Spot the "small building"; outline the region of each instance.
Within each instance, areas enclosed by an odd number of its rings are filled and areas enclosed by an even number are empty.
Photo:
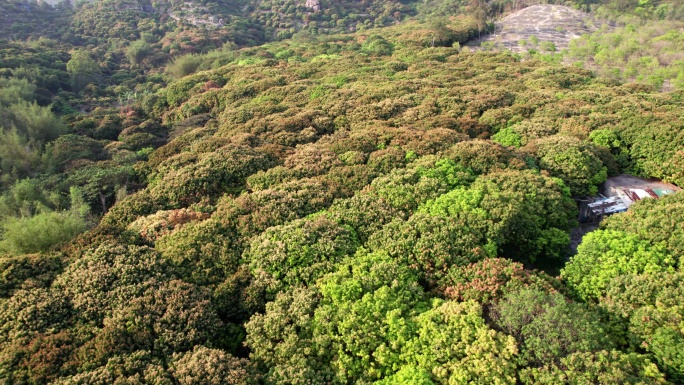
[[[628,208],[620,197],[614,196],[616,197],[602,197],[598,199],[593,202],[588,204],[589,209],[591,210],[594,215],[606,215],[623,212],[626,212]]]
[[[682,189],[674,185],[666,183],[656,179],[646,179],[624,174],[608,178],[602,187],[602,192],[599,196],[584,200],[579,201],[580,217],[580,222],[598,222],[602,220],[604,216],[627,211],[630,206],[641,199],[657,199],[666,195],[674,193]]]
[[[637,201],[648,198],[652,198],[656,199],[675,192],[681,190],[679,187],[656,179],[646,179],[624,174],[608,178],[604,184],[603,189],[603,195],[607,197],[619,197],[624,203],[627,208]]]

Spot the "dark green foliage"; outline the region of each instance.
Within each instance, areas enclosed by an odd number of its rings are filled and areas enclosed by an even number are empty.
[[[224,325],[218,318],[211,305],[207,290],[195,286],[178,280],[163,282],[159,287],[149,289],[140,295],[115,308],[103,322],[104,326],[94,339],[82,347],[83,353],[87,354],[86,365],[94,365],[118,354],[138,350],[150,350],[154,355],[163,356],[192,349],[196,345],[207,343],[215,338]]]
[[[684,293],[684,284],[682,273],[648,273],[643,275],[625,274],[614,279],[609,283],[605,296],[600,301],[601,306],[614,314],[627,320],[629,331],[632,337],[631,343],[653,354],[654,361],[658,363],[671,378],[680,381],[684,376],[684,360],[681,354],[681,350],[684,345],[684,335],[679,327],[684,311],[679,301]]]
[[[78,187],[91,207],[100,209],[102,214],[106,213],[109,208],[115,203],[118,191],[124,191],[133,178],[134,172],[133,168],[129,165],[113,165],[107,162],[88,164],[85,166],[69,172],[65,185]]]
[[[492,309],[492,317],[497,328],[516,338],[520,346],[520,358],[523,365],[538,365],[557,362],[568,355],[575,352],[590,352],[613,347],[607,337],[605,328],[601,323],[598,316],[589,310],[585,305],[571,302],[561,294],[555,293],[550,294],[534,289],[523,289],[508,294]]]
[[[242,188],[243,183],[248,176],[262,169],[267,168],[270,164],[267,156],[248,148],[228,146],[211,153],[201,155],[194,159],[189,159],[178,166],[172,165],[168,168],[163,165],[158,168],[161,178],[153,182],[153,186],[150,190],[153,199],[160,204],[170,208],[186,207],[191,204],[207,198],[216,198],[224,193],[238,193]]]
[[[72,309],[66,297],[57,290],[40,288],[27,290],[19,289],[9,298],[2,302],[0,309],[0,319],[3,325],[0,334],[1,343],[5,344],[26,336],[30,337],[40,333],[44,333],[58,330],[65,326],[70,316]]]
[[[95,161],[100,160],[104,158],[104,150],[101,143],[89,137],[71,134],[61,136],[49,144],[46,152],[50,158],[50,165],[58,171],[62,171],[70,166],[70,163],[84,159]]]
[[[109,359],[101,366],[85,371],[55,381],[54,383],[62,385],[101,384],[112,384],[125,381],[134,381],[145,384],[156,383],[166,384],[172,383],[173,378],[165,369],[162,361],[152,355],[149,351],[143,350],[139,350],[127,354],[123,354],[115,356]]]
[[[493,254],[499,249],[507,256],[534,261],[539,256],[558,258],[562,253],[562,248],[569,243],[569,238],[565,232],[574,222],[576,208],[565,192],[562,182],[528,171],[505,171],[479,177],[468,189],[458,188],[429,201],[421,207],[420,211],[438,216],[462,218],[472,217],[471,223],[482,222],[486,226],[484,231],[488,253]]]
[[[279,293],[274,301],[267,304],[265,313],[254,316],[245,326],[247,330],[247,337],[246,344],[251,350],[250,358],[255,361],[264,365],[266,382],[273,384],[298,383],[313,383],[330,382],[333,377],[332,370],[326,365],[325,358],[330,358],[330,352],[320,347],[314,336],[313,326],[311,320],[318,305],[319,299],[317,293],[311,290],[295,288],[287,292]]]
[[[489,230],[490,237],[502,248],[505,255],[527,257],[533,260],[538,256],[557,258],[562,255],[564,246],[570,242],[566,232],[575,223],[576,207],[567,195],[563,183],[555,179],[529,172],[501,172],[478,178],[472,186],[473,191],[481,191],[482,197],[479,207],[487,212],[489,217],[493,222]]]
[[[630,211],[623,215],[614,216],[606,220],[605,225],[606,229],[622,231],[635,235],[642,239],[647,240],[653,245],[661,244],[670,255],[676,258],[684,255],[684,230],[681,226],[680,218],[684,213],[684,194],[678,193],[658,200],[642,200],[630,207]]]
[[[493,171],[502,170],[508,168],[519,168],[524,167],[524,163],[515,157],[515,154],[499,145],[492,142],[477,140],[458,143],[445,152],[445,156],[462,165],[471,169],[478,174],[485,174]]]
[[[381,199],[375,196],[368,194],[358,194],[351,198],[336,201],[330,208],[327,214],[330,218],[346,226],[350,226],[357,234],[360,241],[364,244],[372,234],[380,230],[384,224],[388,223],[397,217],[403,217],[401,211],[391,206]]]
[[[209,282],[221,282],[227,274],[231,274],[237,270],[242,244],[233,223],[211,218],[201,222],[191,223],[169,234],[158,239],[155,246],[163,255],[171,261],[184,279],[201,284]]]

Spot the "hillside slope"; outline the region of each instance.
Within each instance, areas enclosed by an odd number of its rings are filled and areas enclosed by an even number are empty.
[[[515,12],[495,22],[495,31],[482,38],[470,42],[468,46],[477,47],[482,45],[508,49],[514,52],[526,52],[540,42],[549,42],[554,44],[556,50],[568,49],[570,40],[595,31],[605,23],[598,20],[590,14],[566,6],[546,4],[542,5],[534,5]]]
[[[305,30],[261,44],[271,25],[301,11],[296,5],[281,18],[268,8],[288,1],[264,2],[266,9],[230,9],[230,26],[215,28],[193,26],[132,5],[118,13],[97,14],[102,6],[124,7],[120,0],[82,7],[60,37],[0,42],[0,226],[0,384],[263,385],[323,384],[338,385],[439,385],[676,384],[684,382],[684,306],[684,192],[636,202],[628,212],[613,216],[570,251],[570,230],[578,225],[578,201],[594,196],[607,177],[624,173],[659,178],[684,187],[684,94],[603,78],[584,68],[563,65],[544,56],[464,50],[460,47],[487,28],[486,18],[509,3],[452,0],[439,5],[467,8],[455,16],[407,20],[381,28],[369,28],[379,15],[368,14],[354,33],[323,33],[311,19]],[[199,13],[232,3],[215,2],[180,11]],[[335,18],[321,9],[300,17]],[[407,5],[368,0],[356,6]],[[253,12],[266,17],[253,23],[242,18]],[[236,47],[234,38],[256,39]]]

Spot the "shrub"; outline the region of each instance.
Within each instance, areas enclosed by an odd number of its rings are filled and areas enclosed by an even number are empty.
[[[202,64],[203,60],[201,56],[194,54],[190,54],[177,57],[169,64],[166,70],[170,75],[177,79],[187,76],[196,72],[200,65]]]
[[[53,212],[42,212],[30,217],[14,218],[9,217],[3,219],[2,230],[2,241],[0,241],[0,251],[13,254],[26,254],[46,251],[53,246],[70,240],[77,235],[87,229],[87,224],[84,218],[76,213],[69,211]]]

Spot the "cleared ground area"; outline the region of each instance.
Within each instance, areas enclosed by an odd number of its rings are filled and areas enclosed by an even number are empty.
[[[515,52],[525,52],[530,49],[539,49],[544,50],[544,42],[552,42],[558,51],[567,48],[570,40],[577,38],[584,34],[594,32],[605,23],[596,19],[590,14],[565,6],[555,5],[534,5],[515,12],[503,18],[496,23],[496,31],[488,35],[467,44],[467,46],[478,47],[483,43],[490,42],[498,48],[505,48]],[[521,40],[527,43],[521,44]]]

